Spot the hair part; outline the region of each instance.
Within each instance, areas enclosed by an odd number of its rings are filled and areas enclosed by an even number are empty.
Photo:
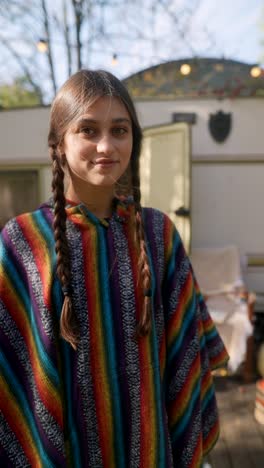
[[[151,323],[151,272],[147,253],[140,201],[139,157],[141,148],[142,134],[133,102],[127,90],[119,80],[110,73],[102,70],[95,71],[87,70],[81,70],[68,79],[58,93],[52,105],[50,117],[50,127],[48,141],[53,167],[53,175],[52,186],[54,201],[54,230],[55,246],[57,257],[57,274],[65,296],[60,319],[60,329],[61,335],[76,350],[79,339],[79,327],[72,300],[70,288],[70,255],[66,231],[66,218],[64,188],[64,160],[61,150],[65,135],[69,129],[82,114],[99,98],[103,96],[111,96],[119,98],[125,106],[131,118],[133,142],[130,163],[127,171],[120,179],[116,185],[117,196],[122,194],[133,195],[135,202],[135,222],[136,240],[139,246],[139,255],[138,266],[144,293],[143,308],[137,328],[137,336],[145,336],[150,331]]]

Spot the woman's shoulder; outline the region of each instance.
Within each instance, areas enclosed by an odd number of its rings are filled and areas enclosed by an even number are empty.
[[[143,220],[144,218],[145,223],[147,223],[151,222],[153,226],[156,226],[163,227],[166,231],[177,232],[177,229],[174,223],[167,213],[164,212],[156,208],[148,207],[143,207],[142,210]]]
[[[175,224],[168,214],[163,212],[157,208],[144,207],[142,210],[142,214],[145,232],[147,236],[148,242],[151,244],[158,245],[163,248],[165,252],[172,250],[174,244],[178,245],[182,244],[181,238]]]
[[[33,211],[29,212],[25,212],[14,217],[7,221],[7,222],[3,227],[1,231],[1,239],[5,239],[6,236],[14,242],[19,239],[21,235],[21,231],[25,228],[29,228],[36,218],[42,217],[44,212],[49,208],[50,208],[48,202],[40,206]]]

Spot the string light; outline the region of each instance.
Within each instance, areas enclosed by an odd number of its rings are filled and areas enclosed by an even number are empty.
[[[262,73],[261,68],[259,66],[255,66],[251,68],[250,73],[253,78],[258,78]]]
[[[224,71],[224,65],[221,63],[216,63],[214,66],[214,68],[216,72],[220,72]]]
[[[182,64],[180,68],[180,71],[182,75],[189,75],[191,71],[191,67],[190,65],[185,63],[186,64]]]
[[[115,52],[112,56],[112,61],[111,62],[113,66],[116,66],[118,62],[118,58],[116,53]]]
[[[43,53],[47,52],[48,49],[48,45],[46,40],[44,39],[39,39],[37,43],[37,48],[39,52]]]

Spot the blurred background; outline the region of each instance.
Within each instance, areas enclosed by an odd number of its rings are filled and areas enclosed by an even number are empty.
[[[71,73],[82,67],[99,68],[106,68],[123,78],[135,72],[166,61],[183,58],[210,57],[232,59],[253,64],[260,64],[264,53],[263,37],[264,33],[263,2],[260,0],[224,0],[220,2],[212,0],[0,0],[0,45],[1,49],[0,72],[0,102],[1,106],[43,103],[49,103],[57,89]],[[14,96],[8,99],[8,92]],[[14,94],[19,99],[16,103]]]

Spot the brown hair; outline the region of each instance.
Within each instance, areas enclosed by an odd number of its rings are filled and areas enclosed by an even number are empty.
[[[69,249],[66,234],[66,220],[64,186],[64,173],[65,155],[61,154],[60,148],[67,130],[79,116],[87,111],[87,107],[100,97],[105,95],[118,97],[124,104],[130,116],[132,123],[133,144],[128,177],[125,189],[126,194],[132,194],[135,202],[135,224],[136,238],[139,245],[139,257],[138,266],[143,285],[144,298],[143,309],[137,328],[137,336],[144,336],[149,332],[151,323],[151,277],[143,227],[142,212],[140,201],[141,195],[140,191],[139,160],[142,137],[142,133],[132,100],[127,90],[117,78],[108,72],[102,71],[81,70],[68,79],[58,93],[52,105],[48,141],[52,161],[53,175],[52,186],[54,201],[54,228],[55,246],[57,257],[57,272],[65,298],[61,314],[60,325],[61,336],[76,349],[79,337],[78,322],[72,305],[70,286],[70,263]],[[120,179],[118,186],[124,190]]]

